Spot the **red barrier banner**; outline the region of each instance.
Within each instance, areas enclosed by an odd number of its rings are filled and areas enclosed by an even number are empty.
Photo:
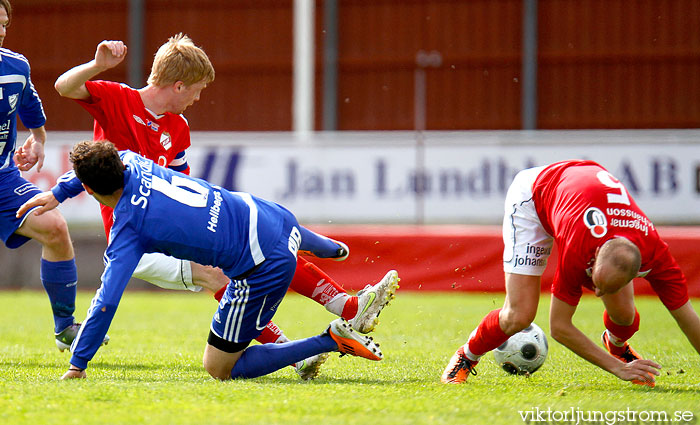
[[[401,290],[428,291],[504,292],[504,275],[502,265],[503,242],[500,226],[309,226],[315,231],[344,242],[350,247],[351,255],[345,262],[316,259],[309,259],[349,290],[358,290],[379,279],[390,269],[396,269],[401,279]],[[700,227],[669,227],[658,227],[659,233],[666,242],[687,278],[691,297],[700,297],[700,255],[694,251],[700,246]],[[548,266],[542,280],[542,291],[548,293],[558,256],[555,244]],[[650,286],[644,279],[636,279],[634,291],[638,294],[654,294]]]

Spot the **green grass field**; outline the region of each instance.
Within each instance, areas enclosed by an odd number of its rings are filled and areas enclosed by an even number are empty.
[[[465,339],[484,314],[503,303],[503,295],[437,294],[403,293],[399,290],[396,300],[384,311],[374,337],[380,342],[386,358],[379,363],[333,354],[317,380],[302,383],[291,367],[254,380],[221,382],[209,379],[200,362],[215,302],[209,295],[171,292],[127,292],[109,332],[112,342],[100,350],[88,369],[88,380],[62,382],[58,379],[68,367],[69,353],[58,353],[51,337],[52,324],[46,295],[40,292],[0,292],[0,424],[294,424],[523,424],[520,412],[551,409],[547,423],[574,423],[572,409],[586,415],[599,411],[608,419],[596,423],[660,423],[660,414],[668,414],[667,422],[696,423],[700,414],[700,361],[657,298],[638,298],[638,308],[642,316],[641,330],[632,340],[635,349],[665,366],[655,389],[629,384],[583,361],[550,338],[550,354],[542,369],[530,377],[509,376],[497,367],[489,353],[478,366],[479,376],[471,377],[465,385],[442,385],[438,379],[452,353]],[[321,333],[333,317],[320,306],[299,296],[289,295],[274,319],[292,339]],[[577,325],[596,341],[602,329],[602,304],[595,298],[585,296],[575,317]],[[548,331],[548,297],[543,297],[536,322]],[[92,294],[79,293],[77,317],[82,320]],[[635,422],[609,412],[637,412]],[[528,423],[539,423],[536,416]]]

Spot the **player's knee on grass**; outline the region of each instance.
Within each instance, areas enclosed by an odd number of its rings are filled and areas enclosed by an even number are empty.
[[[206,345],[203,357],[203,364],[205,369],[214,379],[225,380],[231,379],[231,372],[233,368],[245,349],[250,343],[250,341],[243,343],[238,343],[227,341],[217,336],[210,331],[207,345]]]

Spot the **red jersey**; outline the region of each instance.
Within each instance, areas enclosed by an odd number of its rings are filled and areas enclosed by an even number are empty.
[[[190,145],[190,133],[189,126],[184,116],[170,113],[156,115],[146,108],[138,91],[124,84],[108,81],[97,80],[85,82],[85,85],[91,97],[87,99],[77,99],[75,100],[94,117],[94,140],[109,140],[120,150],[129,150],[144,156],[162,166],[169,166],[174,169],[189,174],[189,168],[184,158],[184,152]],[[112,209],[101,205],[102,215],[107,237],[112,224]]]
[[[575,160],[555,163],[545,168],[538,176],[533,185],[533,199],[537,213],[544,228],[556,241],[559,251],[558,263],[551,289],[556,297],[573,306],[577,305],[582,294],[582,287],[593,289],[590,275],[596,249],[608,240],[617,237],[624,237],[632,242],[640,249],[642,260],[639,276],[647,279],[663,303],[670,310],[678,309],[688,301],[687,285],[684,275],[671,255],[667,245],[659,236],[654,226],[633,200],[622,183],[596,162]]]

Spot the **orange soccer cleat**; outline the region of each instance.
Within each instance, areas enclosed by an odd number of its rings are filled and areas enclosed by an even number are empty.
[[[610,354],[623,362],[628,363],[643,358],[633,349],[626,341],[622,347],[617,346],[610,341],[608,336],[608,332],[604,331],[601,337],[603,345]],[[632,380],[631,383],[638,385],[645,385],[652,388],[655,386],[654,377],[650,374],[652,381],[646,381]]]
[[[363,357],[370,360],[379,361],[383,359],[383,355],[378,344],[373,341],[372,337],[362,335],[355,331],[349,323],[342,317],[331,322],[328,332],[333,339],[338,345],[338,351],[344,354],[349,354],[354,356]]]
[[[476,375],[477,373],[475,367],[478,363],[478,361],[473,361],[466,357],[463,345],[455,353],[451,358],[441,377],[441,382],[453,384],[458,384],[466,382],[469,374]]]

